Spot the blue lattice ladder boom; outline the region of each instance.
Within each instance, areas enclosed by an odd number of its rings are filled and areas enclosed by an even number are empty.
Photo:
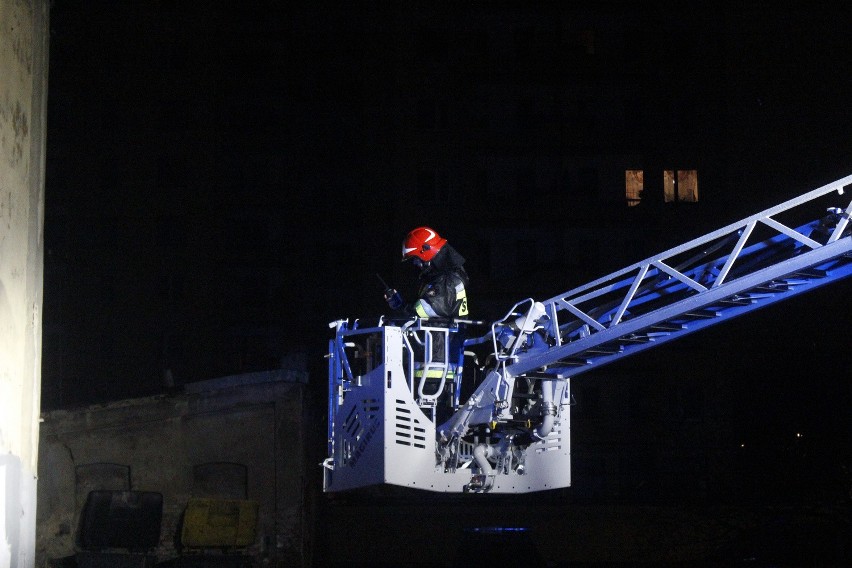
[[[574,377],[613,361],[852,275],[851,201],[845,208],[833,208],[834,225],[826,228],[823,217],[793,228],[776,220],[777,216],[800,212],[817,213],[815,200],[833,193],[843,194],[843,188],[852,182],[852,175],[839,180],[573,290],[540,303],[546,315],[544,326],[553,344],[547,348],[522,351],[521,342],[516,343],[516,349],[503,354],[505,377],[537,372]],[[522,301],[496,327],[519,315],[517,309]],[[760,231],[772,233],[764,239],[757,235]]]

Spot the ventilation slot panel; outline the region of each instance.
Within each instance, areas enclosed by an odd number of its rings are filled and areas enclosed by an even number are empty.
[[[395,430],[395,440],[396,444],[422,449],[426,449],[426,429],[420,425],[420,421],[412,416],[412,410],[405,407],[405,401],[400,400],[396,400],[394,420]]]

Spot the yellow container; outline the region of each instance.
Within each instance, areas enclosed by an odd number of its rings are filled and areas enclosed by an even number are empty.
[[[216,547],[247,547],[255,542],[258,505],[256,501],[203,498],[189,499],[185,513],[181,535],[182,546],[193,548]]]

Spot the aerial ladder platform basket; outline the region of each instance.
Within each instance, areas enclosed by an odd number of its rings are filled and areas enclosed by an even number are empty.
[[[463,338],[473,321],[402,320],[381,319],[372,327],[342,319],[331,324],[336,334],[329,344],[328,456],[324,463],[324,491],[333,492],[380,484],[396,485],[438,492],[524,493],[570,486],[570,379],[625,357],[852,275],[852,202],[844,193],[852,178],[848,176],[550,299],[539,301],[530,298],[517,303],[481,337]],[[475,345],[489,345],[491,350],[479,382],[467,394],[463,380],[464,354]]]

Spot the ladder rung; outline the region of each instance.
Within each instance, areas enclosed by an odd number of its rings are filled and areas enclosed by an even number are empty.
[[[770,292],[774,293],[781,292],[786,292],[790,290],[789,286],[785,283],[777,282],[771,282],[766,284],[760,285],[755,287],[754,290],[765,292]]]
[[[624,350],[623,346],[619,345],[604,344],[586,350],[582,352],[583,354],[598,355],[610,355],[620,353]]]
[[[589,359],[573,358],[569,358],[567,359],[563,359],[558,361],[555,365],[550,365],[553,366],[563,365],[570,366],[585,366],[593,364]]]
[[[784,284],[791,286],[795,286],[799,285],[808,284],[811,279],[804,279],[800,278],[796,279],[796,278],[789,277],[784,279]]]
[[[747,297],[752,301],[752,303],[768,298],[774,297],[775,295],[771,293],[762,293],[760,294],[756,293],[749,293]]]
[[[790,275],[792,277],[797,278],[805,278],[809,279],[818,278],[823,278],[827,276],[827,271],[824,270],[811,268],[798,271]]]
[[[698,311],[685,312],[684,316],[693,318],[698,319],[708,319],[717,317],[721,316],[719,312],[715,310],[696,310]]]
[[[660,323],[649,326],[648,330],[649,329],[653,331],[665,331],[669,332],[676,331],[681,331],[685,329],[685,325],[681,324],[666,322],[662,322]]]
[[[736,296],[721,300],[719,303],[726,306],[740,306],[751,305],[756,301],[752,298],[748,297],[736,297]]]
[[[651,338],[646,335],[630,335],[621,337],[616,340],[623,343],[646,343],[651,341]]]

